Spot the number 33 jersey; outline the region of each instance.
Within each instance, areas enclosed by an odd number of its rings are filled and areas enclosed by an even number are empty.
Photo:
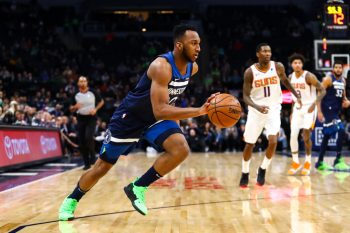
[[[280,79],[278,76],[276,68],[274,61],[270,61],[269,68],[265,73],[257,68],[256,64],[254,64],[250,67],[252,71],[253,75],[253,81],[250,96],[254,103],[259,105],[274,106],[279,106],[282,102],[282,93],[280,83]]]

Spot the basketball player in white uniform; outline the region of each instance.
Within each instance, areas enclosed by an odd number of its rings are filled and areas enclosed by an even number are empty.
[[[285,71],[283,64],[276,62],[270,60],[272,55],[270,46],[264,43],[257,45],[256,54],[259,61],[247,69],[244,74],[243,99],[248,106],[248,114],[246,126],[244,134],[244,139],[246,143],[243,153],[242,168],[242,176],[240,181],[240,185],[242,188],[247,187],[249,180],[249,166],[252,153],[255,143],[265,127],[269,143],[264,159],[258,170],[257,180],[257,184],[261,186],[265,184],[265,176],[266,170],[270,163],[272,157],[276,150],[278,133],[280,129],[280,114],[282,99],[282,94],[280,84],[280,82],[297,97],[297,101],[301,105],[300,97],[292,86],[287,77]]]
[[[301,175],[309,175],[311,167],[311,160],[312,146],[311,135],[317,115],[317,106],[325,95],[326,94],[325,90],[315,75],[310,72],[303,70],[303,66],[305,59],[301,54],[294,53],[289,59],[289,60],[294,72],[289,77],[291,83],[303,100],[303,106],[299,110],[297,104],[293,104],[291,123],[291,132],[290,143],[292,155],[292,163],[288,173],[290,175],[294,175],[303,167],[301,171]],[[305,148],[305,161],[303,166],[299,161],[298,154],[299,149],[298,144],[299,131],[303,128],[303,137]],[[296,99],[293,95],[293,100],[295,103]]]

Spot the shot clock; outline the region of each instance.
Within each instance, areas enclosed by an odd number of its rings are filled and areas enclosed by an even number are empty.
[[[324,18],[323,23],[325,31],[323,32],[328,32],[323,36],[327,36],[329,38],[347,38],[349,35],[349,5],[343,3],[345,2],[341,0],[329,0],[324,6]]]

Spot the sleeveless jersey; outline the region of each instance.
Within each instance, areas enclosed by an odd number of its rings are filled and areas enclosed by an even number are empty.
[[[128,93],[114,113],[109,124],[109,128],[113,135],[120,138],[125,138],[129,136],[135,137],[140,133],[136,131],[141,131],[148,127],[156,122],[151,103],[150,92],[152,80],[147,77],[147,70],[140,79],[136,87]],[[169,100],[169,104],[174,104],[177,98],[183,93],[187,86],[192,73],[193,63],[188,63],[185,75],[181,75],[180,71],[176,68],[174,57],[172,51],[158,56],[165,58],[172,68],[172,76],[168,86]],[[129,133],[120,133],[121,130]]]
[[[306,76],[308,72],[308,71],[305,70],[301,76],[297,78],[295,72],[292,73],[291,82],[291,83],[297,92],[301,97],[302,103],[304,105],[308,105],[312,104],[316,101],[317,93],[316,89],[314,86],[310,85],[306,82]],[[293,101],[296,102],[297,100],[295,96],[293,95],[292,94]]]
[[[328,87],[326,90],[326,94],[321,103],[322,112],[325,117],[329,116],[333,118],[339,118],[340,110],[341,112],[342,106],[343,94],[345,90],[345,86],[344,84],[343,77],[341,77],[338,81],[336,78],[333,74],[330,76],[332,79],[332,86]]]
[[[259,105],[274,106],[280,105],[282,102],[282,93],[280,85],[280,80],[277,73],[275,63],[274,61],[270,61],[269,69],[265,72],[261,71],[257,68],[255,64],[250,67],[253,73],[253,79],[252,88],[250,96],[254,103]]]

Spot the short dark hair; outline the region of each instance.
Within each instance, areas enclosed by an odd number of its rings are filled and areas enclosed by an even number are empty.
[[[335,60],[333,64],[333,68],[336,67],[334,66],[338,64],[341,65],[343,68],[343,62],[339,60]]]
[[[263,46],[269,46],[269,44],[265,43],[261,43],[259,44],[258,44],[256,48],[256,52],[259,52]]]
[[[304,65],[305,61],[305,57],[301,54],[297,53],[293,53],[289,58],[289,62],[292,63],[293,63],[294,60],[301,60],[301,61]]]
[[[178,24],[180,25],[176,25],[173,30],[173,38],[174,42],[181,38],[185,33],[188,30],[192,31],[196,31],[197,32],[196,28],[194,26],[187,24]]]

